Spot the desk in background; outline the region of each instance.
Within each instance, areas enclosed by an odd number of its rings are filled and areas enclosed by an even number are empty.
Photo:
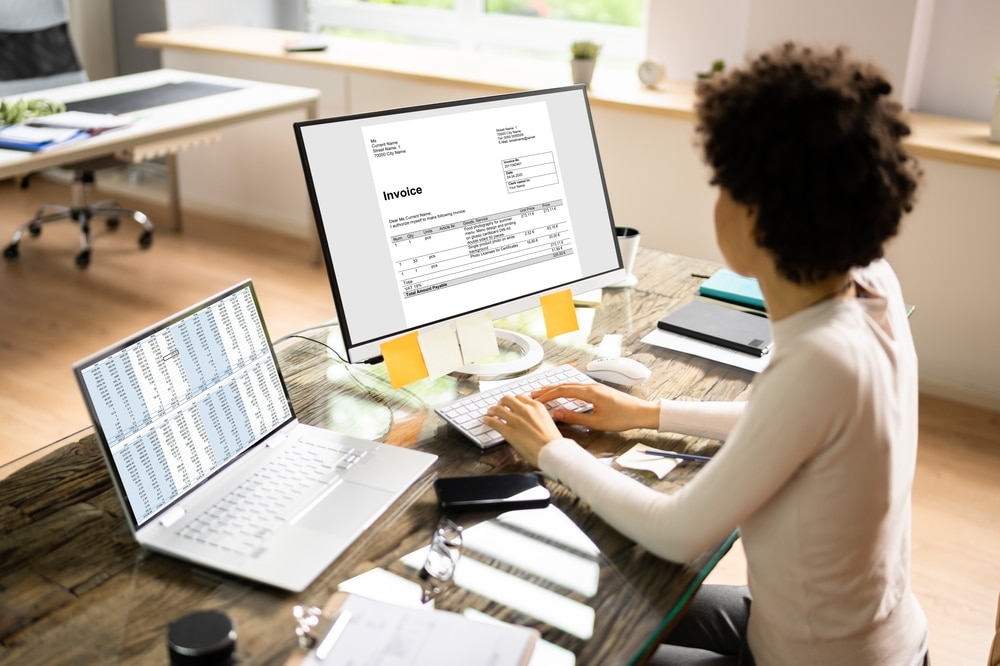
[[[291,609],[297,603],[322,606],[344,581],[360,582],[363,574],[396,581],[396,587],[419,586],[420,578],[406,556],[427,546],[440,516],[431,483],[438,476],[524,471],[528,468],[505,444],[483,452],[468,443],[433,413],[433,406],[478,389],[475,378],[448,376],[389,391],[384,365],[345,368],[323,345],[340,343],[335,329],[306,332],[317,342],[293,338],[278,344],[279,362],[301,421],[439,455],[438,461],[399,501],[300,596],[207,571],[139,548],[128,531],[91,430],[78,433],[0,471],[0,660],[15,663],[167,663],[165,632],[169,622],[192,610],[212,608],[229,612],[239,627],[238,653],[247,664],[282,664],[296,652]],[[467,548],[459,563],[474,561],[469,574],[436,599],[436,608],[486,615],[539,628],[550,649],[579,666],[640,663],[657,644],[709,571],[733,542],[730,538],[682,567],[651,555],[612,529],[564,489],[555,485],[553,504],[596,547],[597,552],[564,551],[590,571],[591,590],[554,582],[529,558],[516,567],[502,557]],[[692,298],[700,281],[691,275],[713,272],[715,264],[642,249],[636,262],[637,288],[604,291],[600,307],[577,309],[582,330],[545,341],[545,364],[583,363],[604,351],[601,345],[620,341],[622,354],[639,359],[652,369],[652,378],[632,391],[642,395],[728,401],[746,396],[751,373],[646,345],[640,341],[663,313]],[[596,456],[609,457],[640,443],[711,454],[718,442],[644,430],[613,434],[568,429],[567,433]],[[502,320],[501,325],[544,339],[544,323],[538,310]],[[683,485],[700,469],[699,463],[683,463],[655,485],[667,493]],[[524,588],[505,604],[485,591],[498,588],[482,582],[497,577],[508,582],[501,591]],[[484,517],[470,516],[459,521],[470,535]],[[568,607],[578,616],[575,625],[561,626]],[[655,478],[625,471],[650,484]],[[530,552],[542,552],[552,544],[541,543]],[[540,556],[535,561],[551,564],[550,557]]]
[[[128,161],[142,161],[155,157],[166,157],[168,169],[168,188],[172,229],[181,230],[180,192],[178,187],[175,156],[178,151],[212,140],[210,133],[228,125],[289,110],[304,110],[306,119],[316,118],[319,91],[311,88],[289,86],[165,69],[14,95],[8,98],[44,98],[67,102],[103,97],[175,83],[196,82],[233,88],[225,92],[190,98],[122,114],[137,118],[136,122],[127,128],[105,132],[84,141],[77,141],[45,151],[33,152],[0,149],[0,180],[114,153]],[[289,129],[288,139],[291,144],[294,137]]]

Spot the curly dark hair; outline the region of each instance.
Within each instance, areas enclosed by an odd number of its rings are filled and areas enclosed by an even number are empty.
[[[754,58],[747,66],[700,81],[696,88],[697,135],[706,161],[713,172],[713,183],[725,188],[737,202],[757,207],[756,243],[773,254],[780,274],[797,283],[812,283],[883,257],[883,244],[897,233],[901,217],[912,209],[921,169],[900,142],[910,131],[899,103],[890,99],[891,85],[874,64],[849,59],[845,48],[823,51],[788,42]]]

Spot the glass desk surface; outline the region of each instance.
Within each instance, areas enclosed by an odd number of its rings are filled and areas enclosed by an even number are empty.
[[[340,346],[336,329],[318,329],[277,343],[278,358],[300,421],[439,455],[431,469],[302,594],[295,595],[196,567],[140,548],[127,528],[92,430],[85,430],[0,469],[0,661],[15,663],[167,663],[166,630],[170,622],[193,610],[218,609],[231,615],[238,629],[237,653],[245,664],[283,664],[297,656],[294,605],[323,606],[337,589],[418,606],[426,596],[436,608],[536,627],[542,633],[533,664],[642,664],[735,536],[683,566],[652,556],[605,524],[566,489],[549,481],[554,496],[549,508],[514,512],[457,514],[451,517],[462,527],[463,543],[450,580],[433,585],[419,574],[441,514],[431,485],[436,477],[530,470],[506,444],[480,452],[434,414],[433,407],[479,389],[477,377],[449,375],[390,391],[384,365],[344,367],[325,346]],[[653,377],[631,391],[639,395],[728,401],[745,397],[752,373],[641,343],[658,318],[694,295],[701,275],[716,269],[714,264],[641,249],[637,263],[638,286],[630,289],[605,289],[600,306],[577,308],[581,330],[545,342],[545,365],[586,362],[609,351],[636,358],[650,367]],[[660,448],[711,454],[719,443],[646,430],[609,434],[570,428],[565,432],[596,456],[610,460],[639,441]],[[661,480],[646,472],[621,471],[670,493],[695,475],[702,463],[683,462]],[[529,312],[497,323],[544,340],[541,313]]]

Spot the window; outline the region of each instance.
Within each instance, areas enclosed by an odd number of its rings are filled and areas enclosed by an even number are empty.
[[[309,30],[388,39],[447,43],[468,49],[489,50],[516,49],[567,57],[571,41],[588,39],[602,44],[602,57],[635,61],[642,59],[644,47],[645,0],[309,0]]]

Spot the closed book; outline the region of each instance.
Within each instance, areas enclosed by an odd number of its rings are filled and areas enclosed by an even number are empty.
[[[658,328],[752,355],[761,356],[769,351],[772,341],[770,322],[765,316],[743,311],[701,300],[694,300],[658,320]]]
[[[765,307],[763,296],[758,283],[756,279],[742,276],[728,269],[720,269],[706,280],[699,288],[699,295],[754,308],[763,311]]]

